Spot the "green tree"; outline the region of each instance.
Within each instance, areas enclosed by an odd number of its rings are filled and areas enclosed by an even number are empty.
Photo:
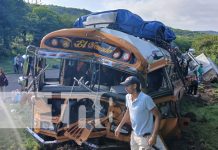
[[[176,45],[179,47],[182,52],[184,52],[188,50],[192,45],[192,39],[184,36],[178,36],[175,41]]]
[[[85,15],[91,12],[85,10],[55,6],[38,5],[30,4],[25,3],[23,0],[0,0],[0,56],[4,56],[24,52],[26,46],[30,44],[35,44],[33,45],[39,46],[41,39],[48,33],[59,29],[72,27],[73,23],[75,19],[82,15]]]
[[[32,8],[32,12],[31,12],[27,14],[27,18],[29,26],[29,27],[28,31],[32,34],[34,35],[33,43],[32,44],[39,46],[40,41],[44,35],[45,36],[48,33],[61,28],[60,17],[54,12],[50,10],[45,6],[35,6]]]
[[[204,53],[208,56],[213,60],[216,62],[217,62],[218,56],[218,36],[214,35],[207,35],[205,36],[199,37],[194,40],[192,44],[192,47],[196,49],[197,54]]]
[[[21,31],[22,25],[25,21],[25,17],[24,17],[27,11],[27,7],[23,0],[1,0],[0,3],[0,29],[1,49],[0,54],[7,54],[7,50],[11,48],[10,43],[19,33]]]

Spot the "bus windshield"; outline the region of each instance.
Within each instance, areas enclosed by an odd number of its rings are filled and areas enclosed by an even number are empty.
[[[61,61],[54,61],[56,62],[60,62],[58,70],[57,68],[55,68],[46,70],[45,75],[45,81],[46,81],[44,85],[58,84],[60,86],[82,86],[80,85],[85,86],[94,91],[108,91],[115,92],[117,91],[113,89],[119,87],[118,91],[119,90],[121,90],[121,93],[125,93],[124,87],[121,86],[120,83],[125,80],[129,75],[130,77],[130,73],[124,72],[120,70],[118,70],[92,61],[88,61],[77,59],[64,59]],[[50,76],[55,77],[55,79],[48,78],[50,73]],[[58,81],[58,83],[56,82],[55,84],[54,80]],[[52,71],[54,74],[51,73]]]

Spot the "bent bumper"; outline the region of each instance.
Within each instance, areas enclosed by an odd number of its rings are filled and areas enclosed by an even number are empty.
[[[50,141],[46,141],[42,138],[36,133],[34,131],[28,127],[26,129],[28,133],[30,133],[36,140],[42,144],[46,145],[47,144],[53,144],[60,143],[56,140]]]

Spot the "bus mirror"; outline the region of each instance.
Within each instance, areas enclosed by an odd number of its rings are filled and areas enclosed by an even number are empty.
[[[22,85],[20,86],[25,86],[25,81],[26,83],[27,77],[25,76],[20,76],[18,79],[18,84]]]
[[[36,47],[32,45],[28,45],[26,49],[26,51],[33,52],[34,52],[38,49]]]
[[[25,54],[23,56],[22,54],[22,58],[25,60],[27,60],[27,59],[29,56]]]

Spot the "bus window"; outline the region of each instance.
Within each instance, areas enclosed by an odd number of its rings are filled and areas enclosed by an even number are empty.
[[[60,69],[61,59],[48,59],[47,57],[46,62],[46,64],[42,64],[42,66],[47,66],[48,64],[48,68],[45,72],[45,78],[44,80],[46,84],[59,84],[60,74]]]
[[[111,87],[117,86],[121,86],[120,83],[126,79],[130,74],[122,72],[123,71],[113,69],[113,68],[103,65],[95,63],[87,62],[76,60],[65,60],[63,65],[64,75],[63,85],[67,86],[71,86],[73,85],[78,86],[77,80],[76,82],[75,79],[79,80],[88,87],[93,90],[100,90],[104,88],[104,90],[109,91]]]
[[[149,73],[148,72],[147,79],[147,92],[151,94],[154,93],[156,93],[171,94],[172,90],[171,85],[171,81],[170,81],[166,71],[166,68],[160,68],[160,69],[153,71]]]
[[[100,85],[111,86],[121,85],[119,84],[128,77],[128,74],[122,72],[105,66],[102,66],[100,72],[101,77],[100,80],[99,78],[100,82],[99,81]]]
[[[90,80],[88,79],[89,77],[90,63],[82,61],[76,60],[65,60],[64,71],[64,80],[63,84],[66,85],[71,86],[75,82],[74,78],[76,78],[78,80],[82,78],[85,80]]]
[[[147,76],[148,92],[151,92],[158,91],[161,86],[162,86],[163,78],[163,70],[162,68],[157,70],[156,70],[149,73]]]

